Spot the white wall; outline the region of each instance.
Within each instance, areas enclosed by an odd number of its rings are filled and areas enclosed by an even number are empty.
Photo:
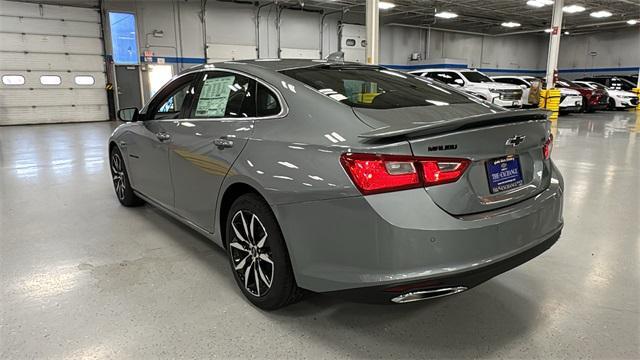
[[[507,71],[514,70],[544,71],[546,64],[547,36],[534,34],[498,37],[452,33],[433,30],[429,38],[426,30],[384,25],[380,29],[381,41],[380,58],[383,65],[408,65],[410,54],[416,52],[430,55],[431,59],[444,58],[460,59],[469,66],[489,70]],[[149,37],[149,48],[159,57],[187,59],[185,64],[175,64],[176,72],[205,59],[204,43],[200,13],[200,1],[166,0],[105,0],[105,9],[132,12],[137,15],[138,31],[141,53],[146,46],[145,34],[158,30],[164,31],[164,38]],[[561,42],[560,69],[575,68],[582,69],[594,67],[606,68],[637,67],[640,63],[640,33],[637,26],[611,33],[595,33],[587,35],[563,37]],[[206,11],[207,27],[207,43],[248,46],[256,47],[256,7],[252,4],[229,3],[209,0]],[[321,14],[296,10],[284,10],[281,14],[280,47],[285,48],[318,49],[320,40],[320,24]],[[277,11],[275,6],[264,6],[260,12],[260,57],[278,57]],[[349,23],[364,24],[363,14],[349,12],[345,15],[338,13],[328,15],[324,22],[323,56],[338,50],[338,25],[340,20]],[[107,53],[110,53],[110,42],[106,31]],[[591,63],[590,50],[598,52]],[[568,77],[581,74],[568,73]]]

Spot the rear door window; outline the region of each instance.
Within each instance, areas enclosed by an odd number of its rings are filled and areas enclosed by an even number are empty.
[[[191,111],[191,118],[244,118],[256,116],[256,84],[254,80],[239,74],[223,71],[207,72],[202,78],[198,87],[198,94]]]
[[[457,73],[453,72],[429,72],[426,76],[450,85],[461,85],[463,84],[463,80]],[[458,82],[455,81],[458,80]]]
[[[257,88],[257,116],[260,117],[274,116],[279,114],[282,109],[277,97],[272,91],[262,84],[258,83]]]
[[[445,86],[406,74],[378,67],[325,65],[312,67],[283,70],[282,73],[315,88],[318,92],[335,100],[352,107],[383,109],[388,109],[419,106],[446,105],[472,102],[469,98]]]

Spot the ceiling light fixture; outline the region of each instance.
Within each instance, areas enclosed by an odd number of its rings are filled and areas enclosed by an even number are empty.
[[[546,33],[551,33],[552,31],[552,29],[550,28],[546,29],[543,31]]]
[[[589,15],[592,17],[597,18],[604,18],[612,16],[612,13],[608,11],[604,10],[599,11],[593,12]]]
[[[563,11],[567,13],[577,13],[585,11],[586,9],[585,7],[578,5],[568,5],[570,6],[565,6],[563,7]]]
[[[390,2],[380,1],[378,4],[379,9],[383,10],[387,10],[395,7],[396,6],[395,4]]]
[[[503,22],[501,25],[501,26],[510,28],[519,27],[521,26],[521,24],[516,22],[511,22],[512,21],[508,22]]]
[[[443,18],[445,19],[449,19],[458,17],[459,16],[455,13],[450,12],[446,11],[442,11],[435,14],[435,17]]]
[[[552,5],[554,4],[554,0],[535,0],[537,1],[544,4],[545,5]]]
[[[564,34],[564,35],[568,35],[571,33],[569,31],[565,31]]]
[[[638,20],[632,19],[630,20],[629,21],[628,19],[627,24],[632,25],[636,25],[638,22]]]
[[[529,6],[535,7],[538,8],[544,7],[545,5],[544,3],[538,0],[530,0],[525,3]]]

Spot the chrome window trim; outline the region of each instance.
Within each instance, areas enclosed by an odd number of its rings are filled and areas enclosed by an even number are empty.
[[[156,121],[200,121],[204,120],[209,121],[232,121],[267,120],[285,118],[289,113],[289,106],[281,92],[275,86],[256,76],[245,72],[232,69],[216,67],[206,67],[186,72],[174,77],[159,89],[156,94],[160,94],[165,88],[178,79],[185,76],[207,72],[221,71],[222,72],[229,72],[244,76],[253,80],[263,85],[273,92],[275,93],[281,108],[280,113],[274,115],[259,117],[258,116],[241,118],[237,117],[205,118],[195,118],[171,119],[153,120]],[[155,95],[140,112],[146,114],[149,104],[155,100]],[[154,119],[144,120],[149,121]]]

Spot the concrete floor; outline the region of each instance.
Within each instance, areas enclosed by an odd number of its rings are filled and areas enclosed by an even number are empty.
[[[0,128],[0,275],[1,279],[0,358],[149,358],[153,357],[234,358],[638,358],[640,352],[640,248],[640,112],[603,112],[559,118],[553,157],[566,178],[565,229],[559,242],[547,253],[472,290],[453,297],[399,306],[353,304],[321,295],[308,296],[303,302],[273,313],[260,312],[245,301],[235,285],[224,252],[200,236],[148,206],[135,209],[120,207],[113,193],[108,172],[105,142],[114,125],[109,123],[12,127]]]

